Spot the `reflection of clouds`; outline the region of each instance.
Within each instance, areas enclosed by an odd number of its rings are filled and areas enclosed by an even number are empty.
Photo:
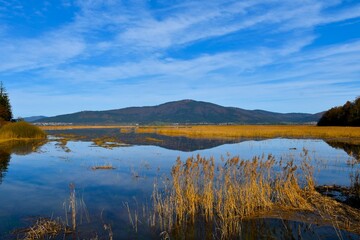
[[[11,154],[24,155],[26,155],[38,150],[41,146],[45,144],[46,141],[42,140],[40,141],[10,141],[4,142],[0,144],[0,184],[1,184],[9,165],[11,157]]]

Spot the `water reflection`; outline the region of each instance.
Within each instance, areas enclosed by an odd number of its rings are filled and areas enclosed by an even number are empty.
[[[11,154],[8,153],[4,151],[0,150],[0,184],[2,183],[2,179],[4,178],[8,168],[9,163],[11,158]]]
[[[214,225],[212,224],[197,223],[179,227],[178,229],[170,234],[171,239],[250,239],[325,239],[358,239],[358,235],[348,232],[344,230],[340,230],[328,225],[316,224],[298,221],[274,218],[257,218],[253,219],[244,220],[238,225],[237,234],[224,237],[223,233],[218,229],[214,230]]]
[[[1,185],[2,181],[6,174],[11,158],[11,154],[22,155],[26,155],[38,150],[40,147],[46,143],[46,141],[42,140],[41,141],[37,140],[35,141],[10,141],[4,142],[0,144],[0,183]]]
[[[238,139],[196,139],[184,137],[174,136],[167,136],[150,133],[137,133],[131,132],[127,133],[123,133],[118,129],[72,129],[70,130],[53,130],[47,131],[50,135],[66,137],[72,139],[79,139],[83,141],[93,141],[97,139],[102,139],[109,140],[129,145],[149,145],[158,146],[166,149],[173,150],[177,150],[185,152],[192,152],[192,151],[208,149],[223,145],[223,144],[236,143],[241,141]]]
[[[170,136],[160,135],[153,133],[120,132],[120,129],[69,129],[67,130],[52,130],[46,131],[51,135],[59,137],[64,137],[70,140],[92,141],[101,140],[120,143],[118,146],[127,145],[156,146],[171,150],[176,150],[184,152],[193,152],[193,151],[210,149],[216,147],[226,144],[238,143],[255,139],[214,139],[192,138],[177,136]],[[350,156],[354,157],[360,164],[360,144],[350,143],[345,141],[333,140],[332,141],[326,140],[326,143],[333,148],[343,150]]]
[[[332,141],[326,141],[327,144],[334,148],[338,149],[342,149],[349,155],[353,157],[357,160],[358,163],[360,163],[360,145],[346,142]]]

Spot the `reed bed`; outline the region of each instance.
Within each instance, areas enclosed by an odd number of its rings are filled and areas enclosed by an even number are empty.
[[[113,170],[116,168],[114,167],[110,164],[105,164],[103,165],[99,165],[91,167],[92,170]]]
[[[164,186],[160,187],[157,181],[154,185],[154,190],[152,195],[153,209],[150,219],[150,223],[164,231],[171,233],[192,224],[210,225],[215,235],[218,231],[221,239],[241,235],[241,225],[244,220],[269,217],[284,218],[296,214],[296,220],[306,220],[311,214],[311,223],[323,223],[332,225],[339,229],[345,229],[360,234],[360,211],[341,204],[316,192],[312,173],[313,169],[310,162],[306,149],[303,154],[303,162],[297,167],[293,161],[276,161],[272,155],[259,157],[255,157],[251,160],[243,160],[238,157],[230,158],[217,165],[213,158],[206,159],[200,156],[188,158],[184,163],[179,157],[172,169],[171,178],[166,178],[163,182]]]
[[[10,123],[6,124],[0,128],[0,140],[23,139],[45,139],[47,135],[46,134],[43,130],[37,127],[26,122],[17,122],[15,123]]]
[[[116,138],[112,137],[103,137],[99,138],[92,139],[94,145],[105,148],[110,149],[112,149],[116,147],[124,146],[128,146],[129,145],[122,142],[122,141]]]
[[[278,137],[295,138],[311,138],[334,139],[351,139],[360,144],[360,128],[356,127],[323,127],[304,125],[230,125],[226,126],[212,125],[202,125],[200,126],[147,126],[139,127],[134,130],[138,133],[153,133],[170,136],[184,136],[194,138],[273,138]]]

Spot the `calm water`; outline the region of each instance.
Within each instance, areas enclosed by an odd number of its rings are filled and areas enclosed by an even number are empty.
[[[153,135],[119,134],[113,130],[76,131],[76,133],[85,136],[81,141],[69,141],[66,146],[71,151],[66,151],[54,140],[46,143],[10,144],[0,146],[0,239],[12,239],[10,232],[16,228],[29,226],[33,217],[60,217],[64,222],[69,215],[68,211],[70,190],[69,183],[75,184],[78,213],[78,236],[72,236],[68,239],[89,239],[96,236],[100,239],[108,239],[108,232],[104,230],[103,225],[110,224],[114,235],[114,239],[146,239],[150,238],[159,239],[159,233],[140,226],[136,234],[129,222],[127,210],[123,205],[127,202],[133,210],[150,200],[154,179],[158,176],[169,175],[171,168],[178,156],[184,160],[188,157],[200,155],[214,158],[220,162],[221,157],[238,156],[244,159],[250,159],[255,156],[272,154],[278,159],[294,159],[296,163],[301,159],[300,155],[304,148],[308,150],[316,170],[314,174],[317,185],[334,184],[349,186],[350,182],[350,174],[359,168],[359,163],[355,159],[357,149],[333,143],[329,144],[321,140],[274,139],[264,140],[229,141],[209,140],[191,140],[184,138],[172,138]],[[128,145],[110,149],[97,146],[90,140],[100,134],[117,137]],[[338,239],[332,227],[304,226],[326,239]],[[112,164],[115,169],[111,170],[91,170],[95,166]],[[272,220],[271,227],[285,224],[279,220]],[[283,233],[279,230],[274,236],[286,238]],[[252,225],[255,230],[251,231],[256,235],[254,231],[262,225],[258,223]],[[311,239],[312,235],[302,234],[303,237]],[[296,231],[301,228],[297,225]],[[359,236],[351,236],[355,239]]]

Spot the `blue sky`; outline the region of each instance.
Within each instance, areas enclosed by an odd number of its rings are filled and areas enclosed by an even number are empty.
[[[241,1],[165,0],[101,0],[0,0],[0,79],[8,90],[15,117],[22,116],[44,115],[49,116],[85,110],[101,110],[135,106],[154,105],[181,99],[192,99],[213,102],[221,105],[281,112],[304,112],[315,113],[344,103],[360,95],[360,1],[321,0],[245,0]]]

